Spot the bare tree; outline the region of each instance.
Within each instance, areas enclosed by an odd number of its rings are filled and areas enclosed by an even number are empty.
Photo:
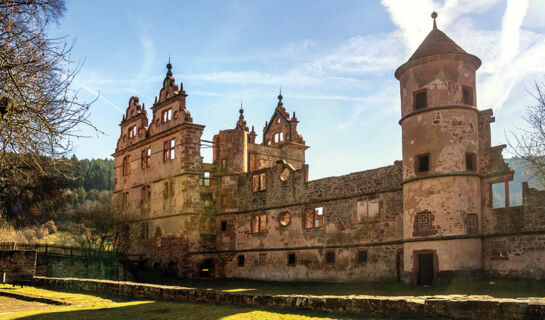
[[[538,182],[545,187],[545,81],[536,81],[534,86],[534,91],[530,93],[535,100],[535,104],[527,107],[527,111],[525,120],[528,125],[526,129],[520,129],[520,134],[512,134],[512,138],[508,139],[511,151],[518,157],[526,160],[528,167]]]
[[[78,137],[78,125],[87,125],[93,127],[88,119],[90,103],[78,101],[77,92],[70,88],[79,67],[71,69],[70,53],[73,46],[67,44],[64,38],[56,39],[48,38],[46,33],[48,26],[59,21],[65,10],[64,0],[0,0],[0,183],[0,194],[14,194],[5,190],[19,184],[19,189],[40,177],[50,175],[50,171],[72,147],[73,138]],[[9,210],[0,196],[0,215]]]

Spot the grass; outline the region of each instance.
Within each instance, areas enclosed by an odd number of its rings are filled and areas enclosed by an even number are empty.
[[[0,285],[0,291],[8,291],[21,294],[48,298],[71,304],[64,306],[59,306],[40,304],[36,304],[21,311],[10,310],[10,306],[0,304],[0,319],[51,319],[60,320],[67,319],[71,320],[100,319],[129,319],[133,320],[146,319],[203,319],[240,320],[259,319],[268,320],[291,319],[295,320],[312,319],[316,320],[323,319],[350,319],[385,320],[390,318],[378,317],[365,317],[353,315],[342,315],[313,311],[298,311],[240,306],[205,304],[147,300],[137,300],[119,296],[63,291],[49,290],[30,287],[14,288],[10,286]]]
[[[545,281],[501,279],[463,280],[454,281],[449,284],[435,285],[427,288],[412,286],[397,282],[361,282],[339,283],[309,282],[278,282],[241,279],[223,279],[213,280],[191,279],[181,279],[174,277],[161,277],[151,274],[136,281],[143,282],[182,286],[192,288],[220,290],[226,292],[247,292],[269,294],[296,294],[319,295],[371,295],[394,296],[458,295],[485,295],[502,298],[545,297]]]

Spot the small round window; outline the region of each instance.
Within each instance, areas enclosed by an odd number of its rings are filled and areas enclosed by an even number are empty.
[[[281,212],[279,216],[279,222],[282,226],[286,226],[290,223],[291,219],[291,216],[289,212]]]
[[[284,168],[280,173],[280,177],[279,175],[281,181],[287,181],[290,175],[290,170],[288,168]]]

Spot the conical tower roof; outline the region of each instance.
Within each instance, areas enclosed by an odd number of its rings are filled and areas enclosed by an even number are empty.
[[[437,13],[433,12],[431,17],[434,19],[433,28],[427,36],[408,60],[396,70],[395,74],[398,79],[401,72],[410,66],[415,61],[424,58],[432,56],[451,54],[461,54],[466,55],[472,59],[477,68],[480,66],[481,62],[479,58],[473,55],[469,54],[464,50],[443,32],[437,28],[436,20]]]
[[[443,32],[438,29],[433,29],[427,36],[417,49],[409,59],[408,62],[424,57],[442,54],[461,53],[467,53],[458,45]]]

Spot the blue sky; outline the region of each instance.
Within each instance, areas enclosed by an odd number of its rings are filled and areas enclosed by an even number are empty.
[[[233,128],[238,118],[238,109],[242,100],[248,125],[254,125],[260,142],[262,129],[274,110],[280,85],[287,110],[296,113],[299,120],[299,129],[310,148],[307,153],[311,179],[344,174],[388,165],[401,158],[399,82],[394,78],[394,70],[406,61],[432,27],[431,11],[439,12],[438,26],[468,52],[481,57],[483,64],[478,72],[477,101],[480,109],[493,108],[496,116],[493,126],[493,144],[506,143],[505,135],[523,125],[524,107],[533,103],[527,92],[535,80],[545,78],[545,0],[465,0],[301,1],[231,1],[68,1],[66,15],[52,31],[53,35],[66,35],[76,40],[71,59],[83,65],[74,84],[81,100],[91,100],[100,93],[91,110],[91,119],[105,135],[97,135],[84,127],[81,132],[92,137],[75,141],[78,158],[104,158],[113,153],[120,132],[118,124],[131,96],[136,95],[149,109],[160,89],[170,53],[176,83],[182,82],[188,94],[188,107],[195,122],[206,125],[203,138],[210,140],[218,130]],[[209,154],[202,152],[208,162]]]

